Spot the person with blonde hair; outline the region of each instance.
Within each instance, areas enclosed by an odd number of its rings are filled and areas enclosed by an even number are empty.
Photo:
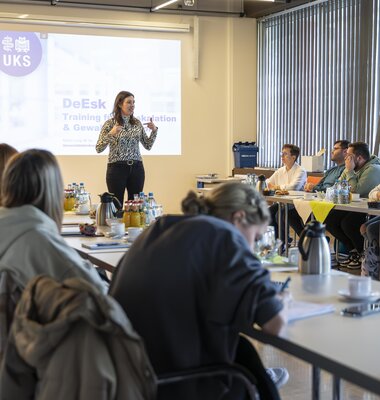
[[[60,233],[63,214],[63,183],[60,170],[56,159],[53,154],[48,151],[36,149],[31,149],[13,156],[5,168],[1,183],[0,232],[0,273],[4,270],[11,270],[24,288],[30,279],[39,274],[47,275],[60,281],[72,277],[82,277],[99,288],[105,293],[107,288],[92,265],[81,258],[76,251],[67,245]]]
[[[287,321],[286,311],[267,270],[263,269],[259,260],[252,252],[253,244],[266,230],[270,217],[267,205],[263,197],[252,187],[242,183],[232,182],[218,186],[202,199],[192,190],[182,202],[183,215],[169,215],[160,218],[137,238],[126,256],[120,262],[110,288],[110,294],[116,298],[127,313],[134,327],[144,339],[154,369],[159,374],[218,363],[239,363],[251,370],[258,379],[258,389],[263,399],[278,399],[277,391],[253,347],[239,336],[240,332],[249,334],[255,322],[265,331],[277,336]],[[221,398],[228,393],[233,400],[243,398],[239,388],[216,379],[192,384],[163,387],[159,387],[157,399],[196,399]]]

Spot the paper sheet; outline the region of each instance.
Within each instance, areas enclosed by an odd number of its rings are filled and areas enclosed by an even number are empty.
[[[315,316],[324,315],[322,314],[330,313],[335,311],[335,307],[331,304],[322,304],[307,302],[298,301],[292,300],[289,306],[288,313],[288,321],[291,322],[298,320]]]

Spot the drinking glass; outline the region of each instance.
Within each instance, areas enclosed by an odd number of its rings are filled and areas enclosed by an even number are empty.
[[[272,252],[275,247],[276,241],[275,234],[275,230],[273,226],[268,226],[266,231],[258,241],[256,241],[254,248],[254,253],[260,257],[261,258],[266,258],[272,255]]]

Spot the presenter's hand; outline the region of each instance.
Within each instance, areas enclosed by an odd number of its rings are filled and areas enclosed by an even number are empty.
[[[145,125],[154,132],[156,132],[158,128],[155,125],[152,120],[152,118],[150,118],[150,122],[142,124]]]
[[[115,124],[109,133],[111,134],[109,135],[115,136],[120,133],[120,132],[122,128],[122,126],[117,124]]]
[[[378,202],[380,199],[380,191],[378,191],[376,195],[377,197]]]

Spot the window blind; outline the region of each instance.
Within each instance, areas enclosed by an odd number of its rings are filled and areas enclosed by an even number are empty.
[[[380,2],[376,0],[320,0],[305,7],[267,17],[258,21],[258,121],[257,142],[260,148],[258,157],[260,167],[280,167],[280,152],[283,144],[290,143],[298,145],[303,155],[312,155],[322,148],[326,148],[325,167],[330,167],[329,154],[334,142],[339,139],[367,142],[373,153],[379,154],[380,140],[380,67],[379,63],[380,43]]]

